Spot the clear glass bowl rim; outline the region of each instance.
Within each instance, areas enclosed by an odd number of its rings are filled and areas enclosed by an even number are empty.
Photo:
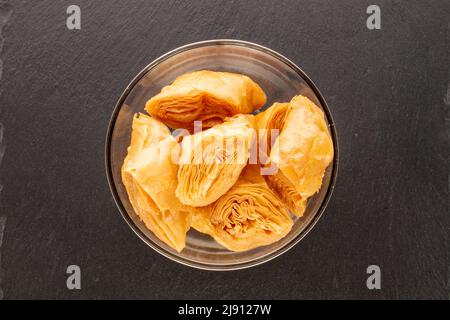
[[[337,133],[332,115],[324,98],[315,84],[301,68],[284,56],[273,50],[258,44],[242,40],[228,39],[215,39],[196,42],[181,46],[162,55],[143,68],[129,84],[121,95],[116,104],[109,122],[106,138],[105,149],[105,165],[107,178],[110,190],[121,215],[128,225],[141,240],[154,250],[167,258],[184,265],[202,270],[217,271],[228,271],[244,269],[259,265],[269,261],[283,254],[300,242],[313,228],[323,214],[330,199],[336,183],[339,159],[339,153]],[[115,124],[118,115],[123,104],[133,87],[150,71],[157,65],[175,55],[193,49],[208,46],[221,46],[223,45],[229,45],[246,47],[257,50],[270,55],[286,64],[300,76],[311,88],[319,100],[322,106],[328,121],[335,151],[332,167],[332,171],[327,192],[317,212],[307,226],[294,238],[289,243],[269,254],[257,259],[243,263],[226,265],[212,265],[189,260],[177,255],[162,248],[145,236],[134,223],[124,207],[120,198],[114,182],[111,164],[111,142]]]

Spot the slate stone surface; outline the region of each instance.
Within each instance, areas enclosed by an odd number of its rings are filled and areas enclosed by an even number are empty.
[[[0,84],[0,149],[2,190],[0,197],[0,287],[5,299],[99,299],[116,298],[159,299],[173,298],[354,299],[449,299],[449,292],[449,129],[449,1],[331,1],[232,1],[136,1],[101,0],[50,1],[1,0],[0,8],[2,77]],[[313,231],[291,251],[265,265],[242,271],[220,273],[195,270],[174,263],[154,252],[135,236],[119,215],[107,185],[104,166],[104,145],[107,126],[114,104],[127,84],[145,65],[165,52],[187,43],[214,38],[232,38],[256,42],[280,52],[301,66],[320,88],[333,113],[339,137],[341,158],[337,185],[332,199],[323,217]],[[66,287],[66,267],[71,264],[80,265],[82,272],[82,291],[69,291]],[[66,8],[72,4],[80,5],[82,14],[82,30],[69,32],[66,27]],[[380,265],[382,272],[382,289],[371,291],[366,288],[366,267],[372,264]],[[366,26],[366,9],[371,3],[381,6],[382,29],[370,31]]]

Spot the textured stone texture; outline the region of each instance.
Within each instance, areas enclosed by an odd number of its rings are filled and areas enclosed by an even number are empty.
[[[4,43],[1,55],[3,75],[0,85],[0,121],[3,125],[6,150],[0,170],[0,185],[4,186],[0,198],[0,215],[7,218],[1,249],[1,285],[5,298],[161,298],[289,298],[367,298],[384,299],[413,298],[448,298],[449,261],[448,122],[449,53],[448,48],[450,5],[449,1],[377,1],[382,13],[382,31],[369,31],[366,27],[366,7],[374,1],[302,1],[219,1],[203,0],[181,1],[122,1],[114,0],[38,1],[10,0],[7,6],[12,13],[2,31]],[[131,231],[118,214],[107,185],[104,167],[104,141],[109,118],[116,100],[134,75],[154,58],[180,45],[213,38],[234,38],[256,42],[280,52],[301,66],[320,88],[333,112],[339,136],[341,156],[338,180],[333,197],[324,216],[312,232],[290,252],[264,265],[243,271],[220,273],[193,270],[170,261],[148,248]],[[82,13],[82,30],[69,32],[65,27],[66,7],[72,4],[80,5]],[[382,268],[382,291],[369,291],[366,287],[366,267],[375,263]],[[66,266],[79,264],[82,271],[82,291],[66,290]]]

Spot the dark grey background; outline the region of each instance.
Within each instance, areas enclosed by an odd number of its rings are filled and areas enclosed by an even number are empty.
[[[0,17],[4,44],[2,49],[3,71],[0,88],[0,121],[3,125],[6,149],[0,171],[1,196],[0,217],[7,217],[0,250],[1,266],[0,280],[5,299],[26,298],[104,299],[109,298],[259,298],[267,299],[334,298],[394,299],[405,298],[449,298],[449,217],[448,166],[449,50],[450,1],[243,1],[130,1],[106,0],[42,1],[0,0]],[[199,271],[176,264],[154,252],[135,236],[119,215],[107,185],[104,166],[104,139],[113,106],[128,83],[145,65],[162,54],[183,44],[214,38],[232,38],[256,42],[280,52],[301,66],[322,91],[333,113],[339,137],[341,158],[336,189],[324,216],[312,232],[292,250],[271,262],[248,270],[224,273]],[[66,290],[66,267],[71,264],[81,265],[82,273],[82,291]],[[382,291],[369,291],[366,287],[366,267],[375,263],[382,268]],[[80,5],[82,12],[82,30],[69,32],[66,27],[66,8],[71,4]],[[370,3],[381,6],[382,30],[369,31],[366,27],[366,8]]]

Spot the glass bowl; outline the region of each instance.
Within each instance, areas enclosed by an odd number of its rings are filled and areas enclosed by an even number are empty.
[[[297,66],[286,58],[272,50],[256,44],[237,40],[212,40],[190,44],[171,51],[152,62],[142,70],[126,88],[116,105],[110,121],[106,142],[106,167],[109,184],[116,203],[124,219],[135,233],[149,246],[166,257],[185,265],[207,270],[236,270],[262,264],[282,254],[299,242],[310,231],[321,216],[330,197],[336,180],[338,157],[337,139],[332,117],[323,97],[308,76]],[[259,84],[267,94],[268,100],[263,109],[267,108],[274,102],[289,102],[293,96],[300,94],[309,98],[324,110],[334,144],[335,152],[334,162],[326,170],[321,190],[314,196],[310,198],[304,216],[296,220],[292,229],[286,237],[276,243],[244,252],[230,252],[208,236],[191,229],[188,233],[186,247],[180,254],[158,239],[154,234],[145,227],[133,210],[121,179],[121,167],[130,142],[132,118],[135,113],[144,112],[144,106],[147,100],[158,93],[163,87],[171,83],[176,77],[185,73],[203,69],[240,73],[249,76]]]

